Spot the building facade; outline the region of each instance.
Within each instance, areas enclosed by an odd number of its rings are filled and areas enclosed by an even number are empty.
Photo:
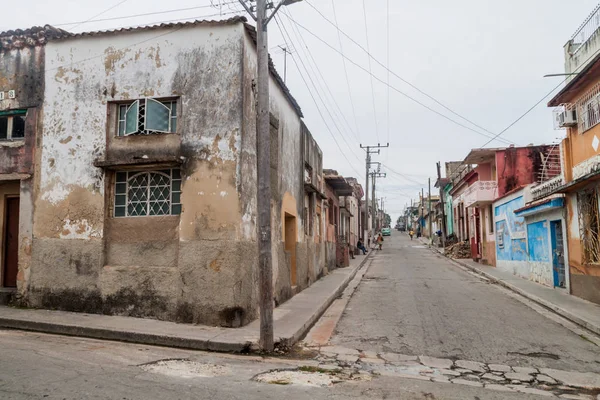
[[[84,312],[125,315],[236,327],[254,320],[258,314],[256,196],[256,34],[242,17],[221,21],[200,21],[112,31],[73,34],[45,27],[46,33],[29,32],[29,36],[41,37],[40,43],[26,39],[19,49],[6,47],[8,33],[2,34],[3,82],[16,94],[8,101],[0,101],[1,112],[11,128],[0,144],[0,167],[2,198],[11,212],[2,216],[4,232],[14,233],[14,219],[18,214],[17,299],[23,305]],[[322,276],[326,267],[319,249],[319,198],[314,196],[313,234],[306,235],[306,198],[304,149],[309,134],[301,119],[303,113],[271,65],[271,136],[273,281],[275,304],[280,304]],[[13,249],[10,261],[3,260],[3,281],[6,286],[15,285]],[[319,153],[311,162],[319,182]],[[12,198],[19,194],[18,206]]]

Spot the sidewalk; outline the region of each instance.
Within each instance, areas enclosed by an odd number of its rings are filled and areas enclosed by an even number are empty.
[[[519,277],[505,271],[500,270],[494,267],[481,264],[469,259],[450,259],[453,261],[485,277],[493,282],[501,285],[547,308],[561,316],[599,335],[600,335],[600,305],[598,305],[575,296],[569,295],[565,290],[551,288]],[[434,250],[437,251],[443,255],[443,248],[430,247]]]
[[[78,313],[59,311],[16,308],[0,306],[0,328],[8,328],[101,339],[202,350],[230,352],[246,352],[258,348],[260,322],[257,320],[242,328],[225,328],[186,324],[139,318]],[[360,255],[350,261],[350,267],[336,269],[274,310],[274,324],[276,343],[285,346],[291,346],[304,336],[311,327],[342,292],[370,256],[371,252],[366,256]]]

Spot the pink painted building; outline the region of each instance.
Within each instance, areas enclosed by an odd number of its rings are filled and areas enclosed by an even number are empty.
[[[544,170],[544,162],[553,146],[542,145],[538,146],[472,149],[463,162],[463,173],[458,174],[455,179],[451,193],[453,201],[454,213],[454,228],[460,241],[469,241],[471,247],[471,255],[474,260],[494,266],[496,261],[493,202],[511,192],[532,183],[538,182]]]

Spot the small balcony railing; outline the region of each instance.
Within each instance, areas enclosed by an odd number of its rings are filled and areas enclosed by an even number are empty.
[[[496,181],[477,181],[466,190],[464,194],[464,201],[465,207],[475,207],[483,205],[492,203],[496,199],[498,191],[498,186]]]
[[[586,42],[597,32],[600,27],[600,5],[598,5],[587,18],[573,35],[571,41],[573,45],[578,46],[574,49],[574,53],[581,49]]]
[[[562,175],[560,175],[541,183],[531,189],[531,193],[533,201],[541,199],[547,196],[563,185],[564,185],[564,179]]]

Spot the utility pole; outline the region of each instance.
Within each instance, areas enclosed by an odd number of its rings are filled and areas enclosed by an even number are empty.
[[[287,48],[280,45],[278,47],[283,51],[284,55],[284,83],[286,83],[287,77],[287,55],[292,53],[291,52],[291,51],[287,49]]]
[[[420,206],[421,210],[421,217],[419,223],[419,229],[421,233],[421,235],[423,235],[424,221],[424,190],[422,187],[421,196]]]
[[[438,181],[440,192],[440,199],[442,214],[442,247],[444,248],[446,247],[447,221],[446,223],[445,209],[444,192],[444,188],[441,182],[441,164],[439,161],[437,164],[437,169]]]
[[[429,189],[428,196],[428,206],[429,222],[428,227],[430,242],[434,241],[433,240],[432,229],[431,207],[431,178],[428,178],[428,185]]]
[[[380,171],[380,166],[379,166],[377,171],[371,172],[373,191],[372,206],[373,212],[375,213],[376,208],[377,204],[375,192],[376,184],[376,178],[382,177],[384,178],[386,177],[386,173],[382,173],[378,171]],[[379,228],[376,223],[376,218],[373,219],[372,228],[374,229]],[[375,162],[370,163],[373,164],[377,162]],[[381,163],[376,163],[379,164]]]
[[[360,145],[360,149],[366,149],[366,172],[365,177],[366,181],[365,188],[365,221],[363,229],[364,231],[364,235],[363,240],[370,245],[369,225],[369,173],[371,162],[371,154],[380,154],[380,148],[384,148],[389,147],[389,143],[382,147],[379,143],[375,146],[366,146]]]
[[[246,4],[246,0],[238,0],[257,24],[257,167],[258,182],[257,199],[258,218],[259,286],[260,322],[260,346],[263,351],[270,352],[274,351],[273,306],[271,216],[271,205],[270,132],[269,87],[270,75],[269,70],[268,39],[267,26],[281,6],[292,4],[301,0],[281,0],[268,17],[267,8],[272,8],[273,4],[264,0],[256,0],[256,6]]]

